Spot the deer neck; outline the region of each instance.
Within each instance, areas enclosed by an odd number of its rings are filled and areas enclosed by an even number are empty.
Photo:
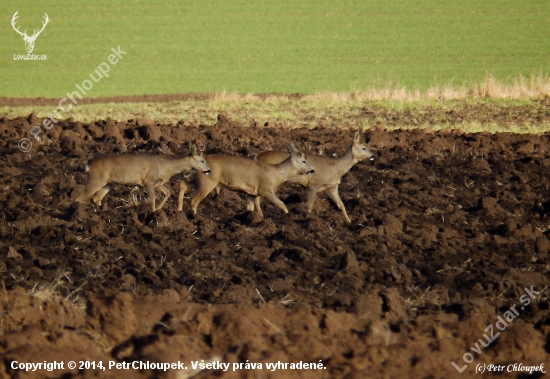
[[[178,158],[169,160],[166,166],[167,168],[168,173],[172,176],[191,169],[190,162],[190,157],[181,157],[183,158]]]
[[[334,167],[338,173],[339,173],[340,177],[347,173],[358,161],[353,155],[353,143],[344,154],[340,158],[335,158]]]
[[[275,167],[275,175],[279,184],[283,183],[284,182],[290,178],[290,177],[295,175],[296,171],[292,164],[291,156],[290,156],[282,162],[276,165],[274,165]]]

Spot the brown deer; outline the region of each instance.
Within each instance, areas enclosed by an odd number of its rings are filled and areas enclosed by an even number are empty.
[[[293,176],[314,173],[314,169],[309,163],[304,153],[299,152],[291,142],[287,147],[288,151],[287,158],[274,165],[240,157],[220,155],[206,155],[206,161],[211,169],[211,174],[207,176],[198,172],[193,181],[181,182],[178,203],[178,211],[182,211],[184,194],[187,189],[199,189],[191,201],[191,209],[196,215],[198,205],[214,189],[219,192],[220,185],[235,191],[243,192],[255,198],[257,212],[263,218],[263,213],[260,206],[259,199],[263,197],[270,201],[284,212],[288,213],[287,207],[275,194],[278,186]],[[247,210],[255,210],[252,204]]]
[[[93,201],[99,207],[103,198],[111,188],[112,184],[133,185],[139,185],[145,188],[150,198],[152,211],[160,210],[170,196],[170,192],[164,185],[173,176],[182,172],[194,169],[206,175],[210,174],[210,169],[202,153],[198,151],[194,144],[190,146],[191,155],[177,159],[166,158],[156,155],[135,154],[117,155],[106,155],[95,158],[86,165],[87,181],[84,191],[75,201],[81,202],[95,194]],[[155,188],[159,189],[165,195],[158,207],[155,207]]]
[[[318,192],[327,190],[330,197],[342,212],[347,222],[351,222],[338,192],[338,187],[343,176],[357,163],[365,159],[374,160],[374,155],[361,141],[361,137],[358,130],[354,136],[353,142],[346,152],[340,158],[334,158],[316,155],[307,154],[307,159],[315,169],[314,175],[297,175],[288,179],[289,182],[300,184],[308,188],[307,195],[307,211],[311,212]],[[287,152],[274,150],[258,154],[256,159],[260,162],[272,164],[276,164],[288,158]],[[251,205],[251,199],[247,199],[247,208],[254,207]],[[255,203],[259,203],[258,199]]]

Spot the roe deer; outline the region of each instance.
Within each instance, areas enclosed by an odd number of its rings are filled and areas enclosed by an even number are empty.
[[[273,165],[240,157],[220,155],[206,155],[206,161],[211,169],[211,174],[207,176],[197,171],[194,181],[181,182],[178,204],[178,211],[182,211],[184,194],[187,189],[199,189],[191,201],[191,209],[196,215],[198,205],[214,189],[219,192],[220,185],[236,191],[244,192],[248,195],[255,197],[257,211],[262,218],[263,216],[259,201],[260,197],[264,197],[278,207],[286,214],[288,211],[285,205],[275,194],[276,188],[290,177],[297,175],[310,174],[314,172],[313,168],[309,163],[304,153],[300,153],[292,143],[286,145],[290,155],[287,154],[287,158]],[[248,210],[254,210],[253,206],[248,208]]]
[[[194,144],[190,146],[191,155],[177,159],[166,158],[156,155],[140,155],[136,154],[118,155],[108,155],[95,158],[86,165],[87,181],[84,191],[75,201],[81,202],[96,194],[93,199],[97,206],[101,206],[101,201],[115,183],[125,185],[139,185],[145,188],[151,200],[151,208],[153,212],[161,208],[170,196],[170,192],[164,185],[173,176],[184,171],[195,169],[207,175],[211,172],[202,153],[198,151]],[[155,188],[159,189],[165,195],[158,207],[155,207]]]
[[[307,211],[311,212],[314,204],[317,192],[329,190],[328,194],[342,212],[347,222],[351,222],[338,192],[338,188],[341,178],[357,163],[368,158],[374,161],[374,155],[361,141],[361,137],[358,130],[354,136],[353,142],[346,152],[341,157],[337,158],[326,157],[317,155],[307,155],[307,159],[315,169],[315,173],[309,176],[299,175],[291,177],[288,181],[292,183],[298,183],[308,188],[307,195]],[[261,162],[275,164],[280,162],[288,157],[288,153],[281,151],[269,151],[258,154],[256,159]],[[250,207],[250,199],[246,207]]]

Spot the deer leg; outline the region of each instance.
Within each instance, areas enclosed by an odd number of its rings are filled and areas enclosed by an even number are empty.
[[[112,185],[110,184],[106,184],[108,185],[103,186],[96,194],[93,199],[93,201],[99,208],[101,205],[102,200],[112,187]]]
[[[348,216],[344,205],[339,195],[338,190],[338,186],[337,186],[330,188],[328,192],[329,197],[332,199],[337,206],[342,212],[345,218],[348,223],[352,223],[351,222]]]
[[[312,211],[316,197],[320,187],[319,186],[315,186],[313,187],[309,187],[307,193],[307,202],[306,200],[307,208],[307,212],[309,213]]]
[[[145,185],[145,188],[149,196],[151,203],[151,207],[153,213],[155,210],[155,204],[156,200],[155,195],[155,183],[151,182]]]
[[[86,200],[97,192],[101,190],[104,186],[103,184],[101,185],[94,185],[93,183],[89,182],[88,182],[85,187],[83,193],[78,196],[75,201],[78,202],[82,202]]]
[[[246,197],[246,205],[247,211],[254,211],[255,205],[254,203],[255,199],[253,199],[253,196],[247,194]]]
[[[258,196],[246,195],[247,206],[247,210],[249,211],[253,211],[256,209],[260,216],[263,217],[263,214],[260,203],[261,196]]]
[[[163,185],[156,187],[165,195],[161,202],[156,209],[158,210],[161,209],[170,196],[170,191]]]
[[[181,181],[179,187],[178,206],[177,210],[182,212],[185,192],[188,190],[192,190],[197,188],[195,181]]]
[[[203,199],[214,190],[219,183],[215,181],[209,180],[209,178],[205,176],[200,176],[198,180],[197,185],[198,190],[196,194],[191,201],[191,208],[194,214],[196,214],[198,206]]]
[[[263,195],[266,199],[270,201],[280,209],[286,214],[288,213],[288,210],[285,204],[272,192]],[[263,216],[261,212],[261,209],[258,209],[261,215]]]
[[[188,188],[185,182],[180,182],[179,186],[178,203],[177,207],[177,211],[182,211],[184,198],[185,192]]]
[[[261,202],[261,196],[256,196],[254,200],[254,204],[260,215],[261,216],[263,217],[263,213],[261,209],[260,200]]]

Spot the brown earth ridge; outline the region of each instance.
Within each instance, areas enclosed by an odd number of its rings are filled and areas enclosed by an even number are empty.
[[[393,128],[407,126],[413,127],[418,126],[436,127],[444,125],[458,125],[476,122],[482,125],[497,124],[503,127],[510,127],[520,125],[535,127],[550,124],[550,97],[529,102],[529,105],[494,104],[490,103],[470,103],[466,101],[458,100],[451,104],[443,102],[441,106],[421,106],[416,108],[392,109],[372,103],[364,106],[355,117],[371,126]],[[78,99],[78,105],[133,102],[139,103],[144,102],[148,103],[178,101],[208,101],[214,98],[213,94],[188,93],[190,94],[160,95],[152,95],[88,98]],[[57,107],[59,99],[45,98],[10,98],[0,97],[0,106],[48,106]],[[299,94],[282,95],[274,94],[255,95],[263,99],[272,96],[284,96],[289,99],[298,100],[305,95]],[[322,117],[318,121],[320,125],[334,127],[329,116],[325,121]],[[270,122],[270,126],[278,126],[276,122]],[[250,125],[256,125],[255,121],[251,120]]]
[[[269,127],[244,127],[221,114],[216,125],[165,125],[137,120],[118,122],[109,119],[85,124],[68,120],[57,124],[25,154],[16,145],[40,119],[32,115],[26,118],[0,119],[1,148],[0,183],[0,275],[4,288],[0,292],[0,378],[369,378],[460,378],[473,376],[478,364],[533,365],[550,362],[550,303],[547,290],[549,282],[550,134],[535,135],[443,132],[368,130],[364,135],[377,160],[358,164],[343,178],[339,192],[353,222],[349,225],[325,193],[320,195],[311,214],[304,213],[304,188],[282,185],[277,193],[289,208],[287,216],[264,200],[264,219],[245,211],[243,195],[225,189],[201,202],[198,215],[191,216],[187,199],[182,213],[176,211],[177,183],[184,175],[174,177],[170,185],[173,194],[162,210],[151,214],[145,191],[121,186],[110,191],[99,210],[91,202],[80,204],[72,201],[84,187],[86,161],[100,154],[134,152],[180,156],[187,154],[187,141],[194,141],[204,152],[248,156],[292,142],[303,151],[340,156],[351,143],[353,131],[327,128],[286,130]],[[188,371],[72,369],[26,372],[10,368],[13,362],[59,361],[146,362],[185,362]],[[192,372],[191,361],[264,364],[262,369]],[[495,325],[514,305],[518,314],[488,347],[481,346],[488,325]],[[267,370],[267,362],[321,362],[326,369]],[[537,378],[542,373],[506,372],[484,374],[490,377]],[[470,353],[473,359],[461,375],[450,362],[462,368],[464,353]],[[520,299],[528,288],[537,291],[526,306]]]

